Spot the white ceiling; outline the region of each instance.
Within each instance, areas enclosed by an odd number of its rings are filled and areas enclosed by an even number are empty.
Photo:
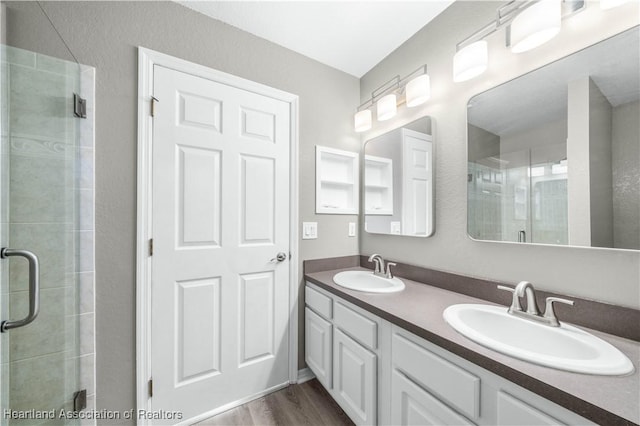
[[[360,78],[367,72],[451,4],[454,0],[390,1],[176,1],[187,7],[333,67]]]
[[[510,135],[567,117],[568,82],[589,75],[613,107],[640,100],[640,33],[638,26],[634,28],[506,83],[474,97],[469,101],[468,121],[472,124],[500,136]]]

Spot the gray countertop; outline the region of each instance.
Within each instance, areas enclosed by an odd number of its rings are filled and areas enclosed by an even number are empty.
[[[483,300],[402,278],[407,287],[399,293],[378,294],[355,291],[336,285],[333,281],[334,274],[346,270],[367,270],[363,268],[348,268],[306,274],[305,279],[384,319],[420,336],[480,366],[599,424],[618,424],[631,423],[640,424],[640,343],[635,341],[581,327],[615,346],[634,362],[635,372],[625,376],[600,376],[567,372],[537,365],[508,356],[484,347],[459,334],[444,321],[442,313],[448,306],[463,303],[494,304]]]

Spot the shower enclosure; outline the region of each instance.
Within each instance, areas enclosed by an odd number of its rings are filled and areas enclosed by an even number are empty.
[[[84,421],[79,414],[84,407],[91,408],[94,397],[93,204],[93,125],[92,114],[94,69],[79,64],[3,45],[0,50],[1,121],[0,182],[0,273],[0,319],[3,323],[0,341],[0,425],[77,424]]]
[[[468,162],[468,191],[469,201],[468,232],[471,237],[482,240],[521,242],[564,245],[568,244],[568,206],[566,144],[552,144],[505,153]]]

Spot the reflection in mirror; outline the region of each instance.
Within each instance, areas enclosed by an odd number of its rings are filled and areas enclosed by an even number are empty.
[[[365,230],[370,233],[391,234],[421,237],[431,236],[434,230],[433,209],[433,152],[432,125],[430,117],[423,117],[413,122],[367,141],[364,146],[364,181],[363,185],[365,220]]]
[[[639,26],[606,40],[474,97],[468,104],[468,232],[473,239],[630,249],[640,250],[640,52]]]

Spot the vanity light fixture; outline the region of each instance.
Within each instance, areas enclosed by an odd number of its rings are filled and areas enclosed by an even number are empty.
[[[371,109],[375,104],[376,110],[376,116],[378,121],[384,121],[389,119],[396,115],[397,111],[397,106],[405,102],[408,107],[412,107],[420,105],[427,101],[430,96],[430,79],[427,73],[427,65],[422,65],[417,69],[401,79],[399,74],[377,88],[372,93],[372,97],[358,107],[354,116],[354,126],[356,132],[362,132],[370,129],[372,125],[372,116]],[[418,72],[422,72],[415,77]]]
[[[456,45],[456,53],[453,60],[453,81],[458,82],[466,81],[479,75],[486,70],[488,62],[488,52],[487,43],[484,39],[501,28],[506,26],[506,46],[511,48],[511,52],[518,53],[530,50],[550,40],[560,31],[561,20],[582,10],[586,5],[585,0],[535,0],[519,1],[513,0],[497,9],[496,19]]]
[[[525,9],[514,18],[508,31],[512,53],[521,53],[532,49],[545,43],[557,35],[561,29],[562,11],[561,0],[540,0]]]
[[[389,119],[396,115],[397,111],[397,102],[396,95],[392,93],[384,96],[377,101],[376,105],[377,113],[377,117],[378,121],[384,121]]]
[[[372,124],[372,117],[371,110],[365,109],[366,110],[359,111],[355,114],[354,119],[355,132],[362,132],[367,130],[371,128]]]
[[[407,83],[405,90],[406,103],[407,107],[412,107],[420,105],[426,102],[430,97],[430,79],[429,75],[425,73],[413,79]]]
[[[460,82],[468,80],[483,73],[486,69],[488,64],[488,51],[487,42],[484,40],[479,40],[460,48],[459,45],[453,59],[453,80],[456,82]]]

